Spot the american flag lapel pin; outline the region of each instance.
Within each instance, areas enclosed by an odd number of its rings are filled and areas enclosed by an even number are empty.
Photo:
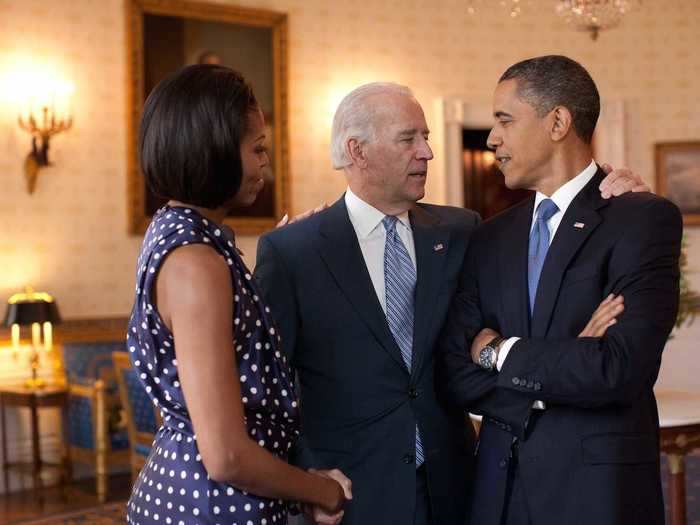
[[[574,225],[575,228],[579,229],[583,229],[585,226],[586,225],[582,222],[575,222]]]
[[[433,250],[436,252],[443,250],[444,246],[442,243],[438,243],[433,246]]]

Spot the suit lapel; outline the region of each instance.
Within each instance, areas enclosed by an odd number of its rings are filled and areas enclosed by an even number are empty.
[[[363,320],[380,344],[405,371],[406,368],[399,349],[389,330],[385,315],[377,297],[359,245],[355,231],[349,218],[344,198],[343,196],[327,211],[319,229],[319,237],[315,245],[342,292],[353,306],[359,317]]]
[[[530,329],[529,306],[527,277],[528,267],[528,242],[534,203],[534,196],[524,201],[515,212],[512,218],[512,222],[504,228],[503,235],[500,239],[500,277],[502,284],[501,305],[506,323],[500,327],[501,332],[522,337],[528,336]]]
[[[443,267],[447,257],[449,236],[439,225],[439,219],[418,205],[409,212],[416,254],[417,278],[415,297],[412,371],[412,375],[417,375],[425,359],[426,354],[432,349],[427,348],[427,341],[434,314],[436,297],[443,279]]]
[[[600,223],[602,219],[597,210],[606,205],[607,201],[600,196],[599,185],[605,175],[600,168],[597,173],[572,201],[560,223],[546,256],[537,290],[532,322],[531,336],[536,337],[542,337],[546,336],[559,292],[563,276],[571,261],[580,248]]]

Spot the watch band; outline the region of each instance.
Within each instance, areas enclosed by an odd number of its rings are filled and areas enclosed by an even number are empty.
[[[481,349],[479,356],[479,365],[486,370],[492,370],[496,369],[499,350],[499,345],[506,339],[500,336],[496,336]]]
[[[500,349],[500,345],[507,339],[503,337],[499,335],[499,336],[494,337],[487,345],[494,349],[496,353],[497,356],[498,354]]]

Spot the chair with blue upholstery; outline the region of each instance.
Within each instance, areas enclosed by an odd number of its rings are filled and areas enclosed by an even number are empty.
[[[68,391],[68,450],[71,463],[79,463],[91,465],[95,470],[98,499],[102,502],[106,501],[109,481],[109,467],[118,465],[123,467],[129,465],[129,445],[127,429],[120,422],[120,413],[121,407],[112,360],[112,353],[119,350],[125,350],[125,342],[96,342],[64,343],[63,352]]]
[[[127,352],[114,352],[112,356],[122,405],[125,409],[130,446],[130,462],[133,481],[143,467],[150,452],[155,433],[160,425],[160,417],[148,394],[139,380],[136,370],[132,366]]]

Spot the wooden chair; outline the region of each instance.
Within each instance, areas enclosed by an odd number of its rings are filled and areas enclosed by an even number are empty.
[[[126,420],[130,446],[130,464],[132,477],[134,481],[143,467],[150,452],[155,433],[160,425],[160,416],[149,396],[140,382],[136,371],[132,366],[127,352],[113,352],[112,357],[121,401],[126,413]]]
[[[113,466],[125,466],[129,464],[129,446],[127,430],[119,426],[119,415],[121,408],[111,356],[113,351],[125,349],[124,341],[103,343],[82,342],[78,343],[64,343],[63,348],[64,362],[68,391],[67,409],[68,431],[68,454],[71,464],[76,463],[88,464],[95,469],[97,494],[100,502],[107,500],[109,468]]]

